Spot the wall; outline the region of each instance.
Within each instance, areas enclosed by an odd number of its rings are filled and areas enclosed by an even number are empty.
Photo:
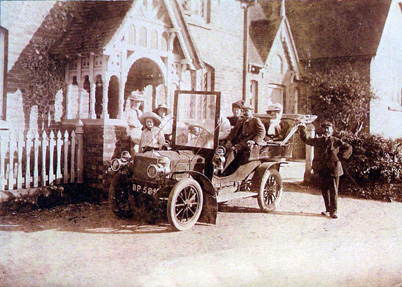
[[[200,54],[202,60],[213,67],[215,70],[215,90],[222,92],[222,115],[226,116],[231,114],[231,103],[238,100],[242,99],[243,51],[243,20],[244,10],[242,10],[239,1],[228,0],[226,1],[211,1],[211,10],[210,23],[206,24],[202,24],[199,22],[189,20],[189,28]]]
[[[402,5],[400,1],[393,1],[390,10],[387,20],[384,27],[384,31],[377,51],[377,55],[373,58],[371,65],[371,84],[373,88],[377,93],[378,99],[372,102],[371,106],[370,129],[370,133],[380,134],[387,137],[395,138],[402,137],[402,52]]]

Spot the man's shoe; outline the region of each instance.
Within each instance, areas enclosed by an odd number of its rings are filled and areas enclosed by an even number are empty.
[[[331,218],[336,219],[338,218],[338,216],[336,212],[331,214]]]
[[[326,216],[330,216],[330,213],[328,211],[324,211],[320,213],[322,214],[320,215]]]

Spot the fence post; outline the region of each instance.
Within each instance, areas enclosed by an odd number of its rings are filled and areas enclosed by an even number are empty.
[[[35,132],[34,141],[34,169],[33,182],[34,187],[36,187],[38,186],[39,178],[39,145],[40,141],[39,139],[39,135],[38,131]]]
[[[0,161],[0,190],[5,190],[6,181],[5,166],[5,161],[6,153],[8,146],[9,138],[6,132],[2,132],[0,136]]]
[[[17,162],[17,189],[21,189],[22,187],[23,182],[22,169],[22,162],[23,152],[24,136],[22,132],[18,134],[17,141],[18,145],[17,152],[17,157],[18,155]]]
[[[69,137],[67,130],[64,133],[64,154],[63,175],[64,173],[63,183],[68,183],[69,176],[68,171],[68,155],[69,145],[69,141],[68,137]]]
[[[56,168],[56,180],[57,184],[60,184],[62,176],[61,171],[61,147],[63,143],[62,140],[62,135],[60,130],[58,130],[57,135],[56,147],[57,151]]]
[[[54,132],[52,131],[50,132],[49,141],[49,172],[48,179],[49,185],[53,185],[54,177],[54,148],[55,144],[54,137]]]
[[[71,138],[71,165],[70,178],[70,182],[75,182],[75,147],[76,139],[75,141],[76,134],[75,136],[75,131],[72,131]]]
[[[46,181],[47,183],[46,176],[46,159],[47,141],[47,135],[45,131],[43,131],[42,136],[41,150],[42,154],[42,158],[41,175],[41,182],[42,186],[46,186]]]
[[[83,126],[81,122],[76,128],[77,149],[77,181],[78,183],[82,183],[83,181]]]
[[[304,181],[308,182],[311,178],[312,168],[312,163],[314,155],[314,147],[309,145],[306,145],[306,166],[304,176]],[[315,130],[314,125],[310,124],[308,124],[306,130],[306,134],[308,138],[314,138],[315,134]]]
[[[32,135],[31,131],[28,131],[26,135],[25,149],[26,151],[26,161],[25,180],[25,188],[29,188],[30,186],[31,181],[30,166],[30,159],[31,149]]]
[[[8,186],[8,190],[12,190],[14,185],[14,156],[16,145],[16,141],[15,134],[14,132],[10,132],[9,151],[9,171]]]

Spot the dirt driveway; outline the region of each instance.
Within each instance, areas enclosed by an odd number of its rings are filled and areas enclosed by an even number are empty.
[[[365,286],[400,286],[402,279],[402,230],[400,222],[402,211],[402,204],[343,198],[339,200],[340,218],[335,220],[318,215],[323,206],[321,196],[298,189],[287,184],[284,195],[280,210],[271,214],[260,213],[255,198],[233,202],[220,209],[217,226],[198,225],[186,232],[169,232],[165,222],[155,225],[139,225],[130,221],[117,219],[110,215],[106,206],[80,205],[57,208],[51,211],[39,211],[20,217],[11,216],[1,218],[0,232],[1,236],[0,278],[1,286]]]

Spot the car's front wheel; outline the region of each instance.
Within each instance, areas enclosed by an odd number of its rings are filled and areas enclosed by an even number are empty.
[[[283,190],[283,186],[282,179],[278,171],[274,169],[266,169],[262,177],[258,195],[258,203],[261,209],[265,212],[271,212],[275,210],[279,205],[282,196]]]
[[[167,213],[169,222],[174,229],[180,231],[189,229],[193,227],[198,220],[200,216],[203,206],[203,195],[202,190],[198,182],[191,178],[187,178],[179,181],[175,185],[170,193],[168,201]]]
[[[109,191],[109,205],[114,214],[122,218],[129,218],[133,216],[133,209],[130,203],[129,196],[129,189],[132,185],[125,175],[117,174],[113,179]]]

